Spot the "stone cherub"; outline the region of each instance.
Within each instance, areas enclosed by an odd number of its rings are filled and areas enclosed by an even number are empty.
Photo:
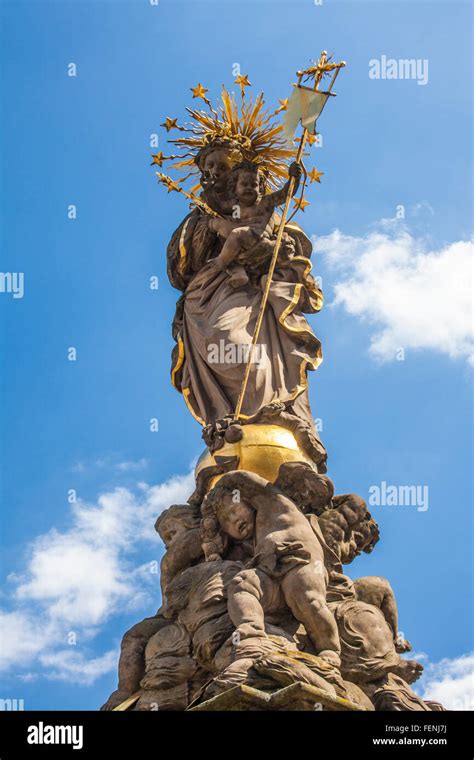
[[[390,673],[398,679],[398,693],[415,704],[418,699],[407,686],[421,676],[423,668],[416,660],[402,659],[399,655],[411,650],[411,645],[398,630],[398,611],[394,593],[388,580],[379,576],[367,576],[352,581],[343,571],[343,565],[351,563],[362,552],[371,553],[379,538],[378,526],[368,511],[364,500],[356,494],[333,495],[333,487],[329,478],[319,475],[304,463],[288,463],[281,466],[277,482],[305,514],[316,534],[323,537],[326,568],[328,572],[327,603],[337,622],[341,646],[341,672],[346,679],[363,685],[371,699],[377,687],[379,691]],[[423,702],[419,700],[421,706],[410,709],[426,709]],[[384,688],[384,700],[389,699]]]
[[[233,209],[238,209],[238,218],[217,218],[209,220],[209,228],[225,239],[224,246],[215,260],[216,267],[221,271],[227,271],[230,276],[227,283],[236,288],[247,284],[248,278],[244,265],[236,262],[242,252],[248,251],[264,238],[269,239],[275,228],[274,210],[285,202],[290,184],[290,179],[277,191],[265,194],[265,180],[257,165],[249,161],[243,161],[232,169],[229,180],[229,186],[233,200]],[[295,161],[289,168],[289,177],[294,179],[293,195],[297,192],[302,171],[301,165]]]
[[[334,485],[328,477],[317,473],[305,463],[294,462],[282,464],[276,483],[294,502],[306,516],[315,532],[322,540],[324,547],[326,568],[328,572],[327,602],[341,601],[345,598],[356,598],[380,609],[392,633],[394,645],[399,653],[411,650],[411,645],[403,639],[398,630],[398,615],[396,601],[389,582],[384,578],[377,576],[369,576],[358,579],[354,582],[343,573],[343,565],[351,563],[360,553],[371,553],[379,539],[380,534],[377,524],[367,509],[365,501],[354,493],[334,495]]]
[[[343,565],[351,563],[362,552],[371,553],[379,539],[379,530],[363,499],[355,494],[335,495],[330,479],[318,474],[305,463],[286,463],[281,466],[276,483],[305,514],[316,534],[321,538],[324,549],[326,568],[328,572],[327,603],[336,620],[341,644],[341,672],[346,683],[358,684],[378,710],[442,710],[441,705],[420,699],[409,686],[422,675],[423,666],[414,659],[404,659],[400,655],[410,651],[411,645],[398,630],[398,608],[393,590],[388,580],[379,576],[365,576],[352,581],[343,571]]]
[[[203,548],[207,560],[217,560],[225,548],[225,533],[236,540],[244,541],[253,538],[255,547],[253,559],[231,581],[228,592],[228,608],[230,617],[241,639],[247,637],[265,637],[265,618],[268,613],[286,604],[298,622],[303,624],[318,656],[337,668],[340,663],[340,644],[335,620],[326,603],[327,574],[324,565],[324,552],[320,541],[305,517],[291,499],[277,487],[255,473],[244,471],[234,471],[224,475],[206,497],[202,506],[203,520]]]
[[[136,624],[123,636],[118,671],[118,688],[111,695],[101,710],[111,710],[140,689],[140,682],[145,675],[146,663],[145,654],[149,641],[163,636],[169,639],[172,630],[167,609],[167,589],[174,577],[194,563],[198,562],[202,555],[202,548],[200,536],[200,511],[197,505],[184,504],[182,505],[173,505],[163,512],[156,521],[155,528],[163,541],[166,551],[161,561],[160,580],[162,595],[162,605],[155,615],[147,618]]]
[[[200,516],[199,507],[195,505],[185,504],[183,505],[173,505],[159,515],[155,523],[155,529],[161,537],[166,549],[160,564],[160,582],[162,594],[162,608],[160,612],[166,616],[167,598],[167,588],[172,579],[181,571],[198,561],[203,554],[200,536]]]

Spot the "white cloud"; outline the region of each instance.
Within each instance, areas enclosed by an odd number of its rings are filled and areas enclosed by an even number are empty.
[[[45,620],[35,622],[30,612],[18,610],[8,611],[0,611],[0,671],[6,670],[14,666],[29,662],[38,655],[40,651],[49,645],[54,627],[49,621]]]
[[[72,630],[80,641],[90,641],[111,616],[133,609],[157,608],[159,599],[158,575],[149,571],[149,565],[142,560],[146,547],[153,549],[149,561],[157,560],[161,542],[153,527],[156,517],[171,504],[185,502],[195,486],[192,472],[185,476],[176,476],[155,487],[140,482],[137,493],[122,487],[100,495],[95,504],[79,501],[71,506],[70,528],[61,532],[54,528],[37,538],[27,547],[24,571],[9,575],[11,589],[6,601],[8,609],[0,613],[0,670],[23,668],[31,673],[31,663],[37,664],[49,677],[64,678],[80,683],[89,683],[108,669],[116,668],[118,654],[110,652],[91,659],[76,647],[64,649],[68,635]],[[137,565],[135,559],[139,551],[142,562]]]
[[[335,286],[333,306],[341,306],[349,314],[371,325],[370,354],[379,361],[395,360],[397,350],[431,350],[455,359],[466,359],[473,364],[472,313],[472,243],[460,240],[431,251],[424,238],[414,236],[399,220],[382,220],[374,229],[362,237],[347,236],[338,230],[314,240],[316,250],[324,255],[329,266],[340,278]]]
[[[77,683],[83,685],[90,685],[99,678],[112,670],[116,669],[120,650],[113,649],[98,657],[87,658],[81,653],[71,648],[66,650],[60,650],[54,653],[41,655],[40,660],[47,673],[47,678],[51,680],[61,680],[70,683]]]
[[[410,212],[413,217],[418,217],[427,214],[434,216],[435,213],[433,208],[429,202],[425,200],[422,201],[415,204],[411,207]]]
[[[144,469],[148,466],[148,460],[144,458],[137,461],[126,461],[118,462],[115,466],[117,470],[124,472],[133,471],[131,472],[138,471]]]
[[[111,454],[106,456],[100,457],[88,462],[77,462],[72,466],[72,471],[79,473],[84,473],[91,470],[109,470],[121,473],[131,473],[143,470],[148,467],[149,462],[145,457],[138,460],[120,461],[117,454]]]
[[[422,698],[440,702],[447,708],[451,710],[474,710],[474,652],[452,659],[446,658],[437,663],[429,664],[425,668],[421,694]]]

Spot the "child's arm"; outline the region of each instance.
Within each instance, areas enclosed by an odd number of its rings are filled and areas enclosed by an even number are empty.
[[[208,222],[208,226],[210,230],[219,234],[222,238],[227,238],[229,234],[233,231],[237,225],[235,221],[230,220],[221,218],[211,218]]]
[[[284,204],[286,200],[290,183],[289,179],[282,188],[264,197],[264,200],[270,203],[275,207],[279,206]],[[295,195],[299,187],[302,171],[301,165],[297,162],[293,162],[289,168],[289,178],[293,177],[295,180],[292,195],[293,197]]]
[[[266,479],[253,472],[240,470],[227,473],[218,481],[218,486],[226,486],[231,488],[238,492],[241,499],[250,501],[253,508],[257,511],[261,505],[256,497],[262,496],[269,483]]]

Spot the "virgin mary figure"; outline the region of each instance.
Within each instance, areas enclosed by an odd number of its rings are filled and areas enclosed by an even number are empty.
[[[303,314],[319,312],[323,304],[323,294],[311,273],[311,242],[298,225],[292,222],[285,224],[280,252],[271,285],[256,350],[248,356],[275,242],[280,217],[276,213],[274,233],[267,239],[262,239],[241,259],[248,274],[248,283],[234,288],[226,271],[219,271],[214,262],[225,241],[209,227],[214,213],[228,217],[232,202],[229,179],[232,168],[243,160],[255,162],[266,179],[267,187],[276,186],[287,171],[287,163],[295,155],[281,136],[281,128],[272,125],[262,107],[262,96],[239,112],[234,100],[224,91],[221,112],[188,111],[201,128],[201,135],[194,125],[191,136],[169,141],[188,147],[187,158],[175,166],[192,166],[199,174],[202,202],[189,213],[173,234],[167,250],[168,274],[171,284],[181,292],[173,322],[173,336],[177,346],[173,349],[171,376],[173,385],[182,393],[188,409],[204,428],[204,438],[211,451],[222,445],[222,437],[232,420],[241,388],[247,361],[251,359],[250,373],[239,419],[241,425],[270,422],[290,429],[319,471],[325,471],[326,453],[316,431],[308,399],[307,370],[315,370],[322,360],[321,345]]]

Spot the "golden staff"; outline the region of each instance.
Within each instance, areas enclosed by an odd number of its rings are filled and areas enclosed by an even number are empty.
[[[240,419],[242,406],[246,391],[253,358],[254,349],[258,339],[274,273],[287,217],[295,183],[295,178],[291,176],[289,184],[284,208],[279,227],[262,300],[260,306],[241,388],[233,418],[233,422]],[[333,64],[327,62],[327,52],[323,51],[317,64],[309,69],[297,72],[299,85],[303,77],[315,75],[315,92],[326,71],[334,70],[327,92],[331,92],[332,87],[341,68],[345,66],[345,62]],[[295,161],[300,164],[308,135],[308,129],[304,128],[300,141]],[[318,119],[328,99],[326,98],[319,114]]]

